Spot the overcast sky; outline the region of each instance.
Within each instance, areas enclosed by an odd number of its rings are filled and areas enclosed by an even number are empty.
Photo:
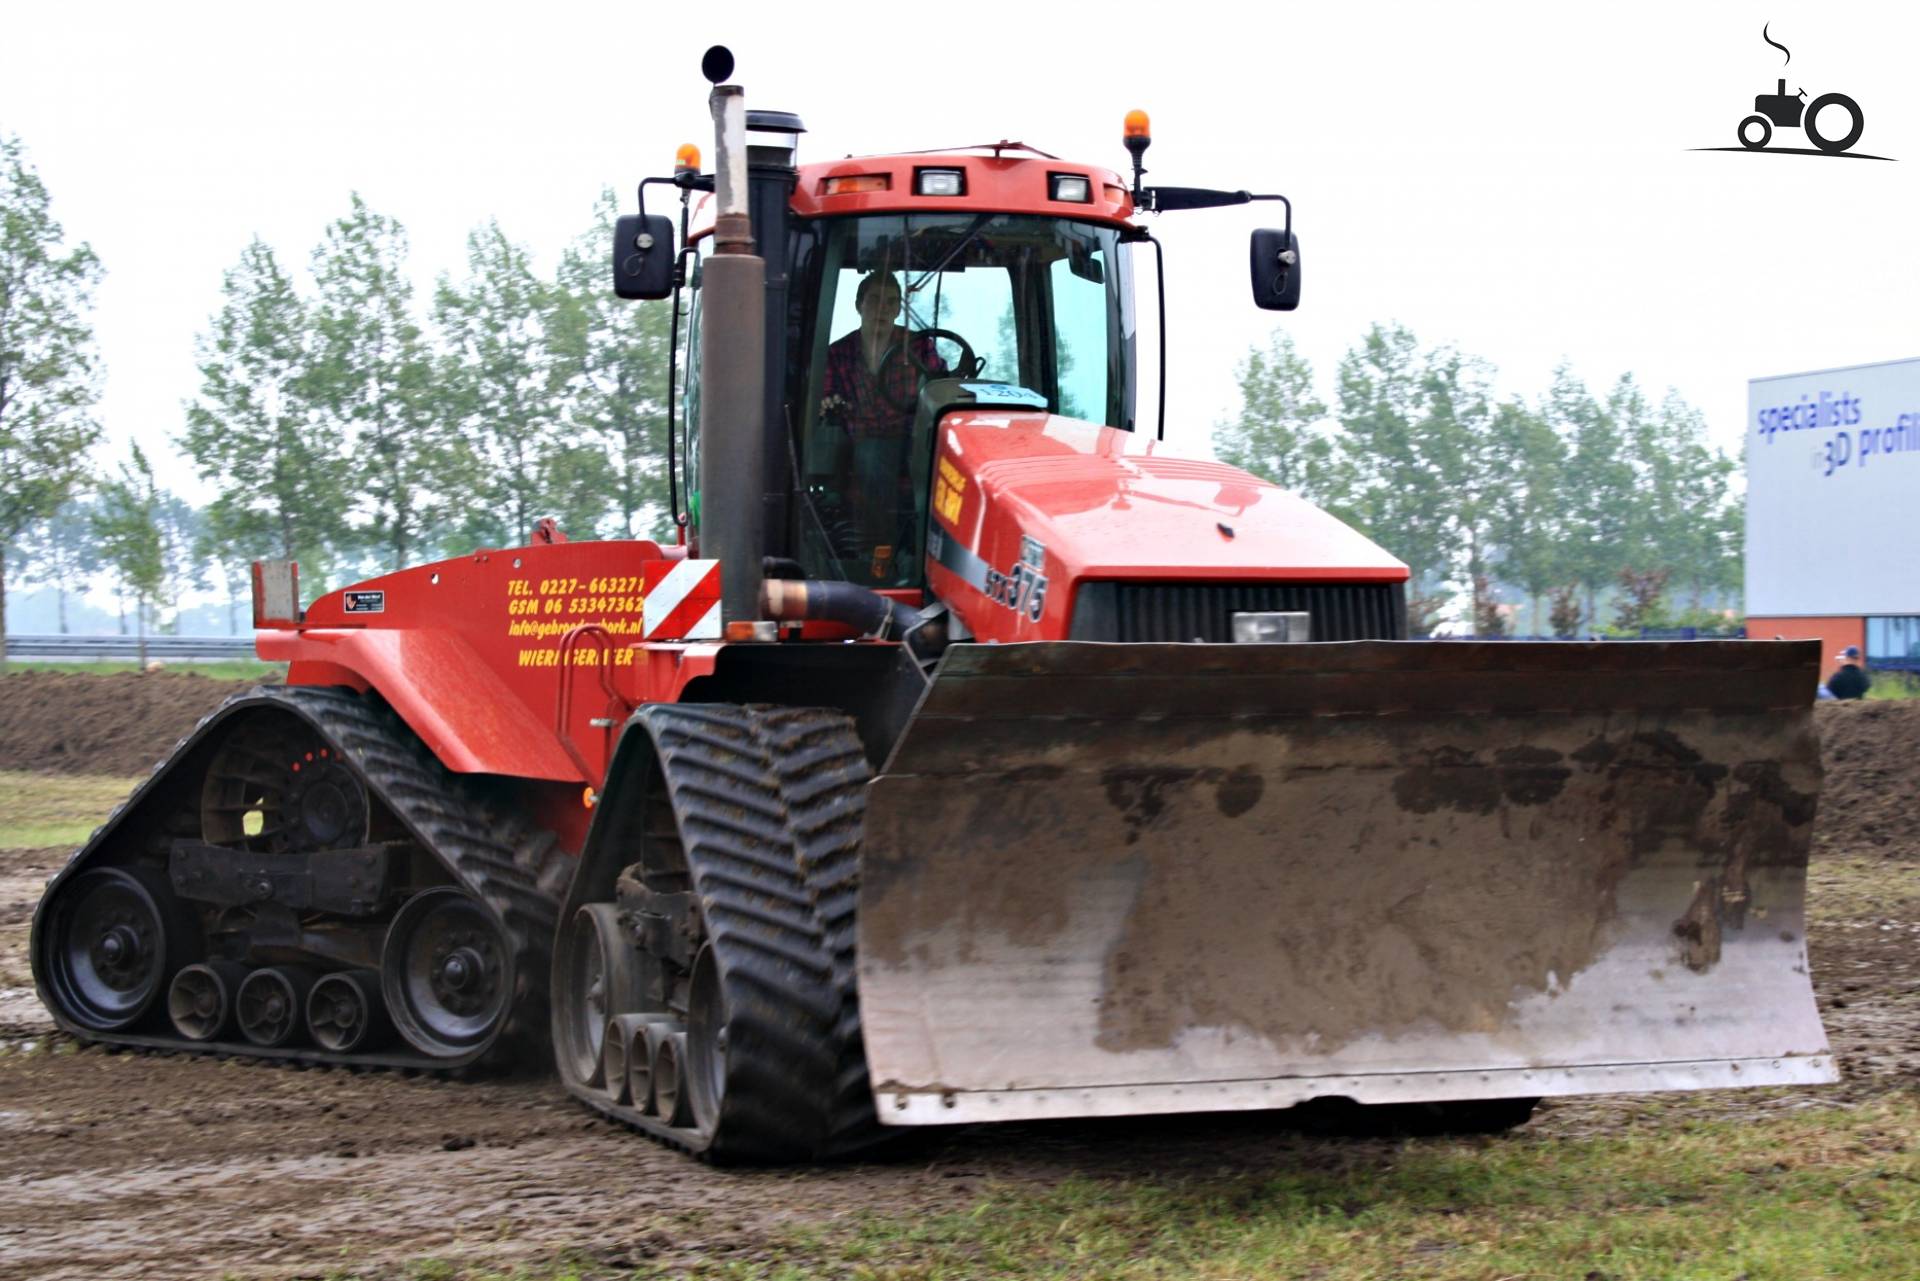
[[[1334,363],[1372,321],[1392,321],[1495,362],[1504,389],[1533,396],[1564,357],[1597,388],[1629,370],[1657,393],[1670,385],[1707,412],[1720,443],[1739,449],[1748,377],[1920,355],[1920,250],[1915,249],[1920,143],[1911,65],[1920,18],[1917,6],[1203,4],[1053,7],[962,4],[729,5],[730,27],[691,8],[623,4],[10,5],[0,86],[0,130],[23,138],[71,238],[91,242],[107,268],[95,316],[108,375],[101,411],[111,433],[168,454],[197,381],[192,344],[218,306],[220,277],[256,232],[299,266],[354,190],[408,227],[420,286],[462,265],[467,230],[492,215],[550,266],[560,246],[586,228],[597,191],[668,170],[677,143],[713,147],[698,56],[709,42],[729,44],[750,105],[799,112],[808,126],[801,159],[1014,138],[1075,159],[1123,167],[1120,119],[1133,106],[1152,112],[1151,181],[1281,191],[1293,198],[1306,269],[1303,308],[1284,320],[1331,393]],[[1245,236],[1273,206],[1165,215],[1172,342],[1169,438],[1195,453],[1234,405],[1233,362],[1275,322],[1248,301]],[[1859,149],[1897,162],[1688,150],[1733,145],[1737,123],[1782,74],[1790,91],[1849,93],[1867,117]],[[210,493],[176,460],[164,478],[199,500]],[[1763,20],[1793,60],[1761,41]]]

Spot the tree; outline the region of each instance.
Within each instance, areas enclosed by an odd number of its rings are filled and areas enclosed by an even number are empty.
[[[1571,639],[1579,632],[1582,615],[1578,587],[1572,583],[1551,588],[1549,595],[1551,611],[1549,621],[1553,636],[1560,639]]]
[[[580,461],[560,432],[560,413],[548,334],[554,310],[553,291],[534,274],[527,250],[509,240],[497,223],[491,222],[468,237],[468,279],[459,286],[443,277],[436,291],[434,315],[446,349],[440,376],[446,410],[459,431],[466,475],[462,529],[474,541],[493,546],[512,545],[528,537],[536,520],[568,505],[578,534],[583,516],[599,517],[606,503],[592,494],[567,496],[576,502],[554,502],[568,488],[560,481],[577,481]]]
[[[1320,425],[1328,409],[1315,393],[1312,369],[1284,330],[1275,330],[1266,348],[1251,348],[1236,369],[1241,399],[1240,414],[1230,423],[1216,425],[1213,438],[1217,457],[1312,501],[1322,501],[1331,482],[1332,445]]]
[[[131,446],[131,459],[121,465],[117,475],[102,484],[99,504],[92,521],[102,560],[112,570],[124,592],[135,598],[139,662],[143,668],[147,661],[146,636],[153,611],[170,602],[166,540],[161,519],[166,498],[158,488],[146,456],[137,443]]]
[[[247,557],[270,556],[301,561],[305,580],[323,584],[347,530],[346,439],[318,413],[308,338],[311,316],[269,247],[256,237],[224,278],[224,303],[198,344],[202,388],[196,401],[187,408],[187,430],[180,442],[204,480],[219,482],[221,490],[206,515],[228,545],[244,549]]]
[[[559,452],[551,462],[556,479],[571,478],[560,492],[609,493],[624,536],[671,537],[666,474],[666,395],[670,356],[671,308],[665,303],[617,300],[606,282],[605,248],[611,242],[618,206],[612,192],[605,191],[596,207],[596,224],[562,255],[555,283],[548,341],[565,437],[598,446],[591,457],[578,456],[578,449]],[[563,525],[587,516],[561,510]]]
[[[1457,545],[1452,576],[1467,583],[1470,595],[1470,625],[1477,634],[1504,634],[1504,620],[1498,613],[1493,571],[1503,554],[1497,537],[1514,500],[1515,478],[1512,462],[1503,449],[1505,437],[1492,428],[1499,414],[1492,400],[1492,367],[1486,362],[1443,347],[1427,354],[1422,382],[1422,411],[1415,439],[1427,456],[1427,468],[1434,482],[1451,494]],[[1488,619],[1502,619],[1497,629]]]
[[[1688,591],[1693,609],[1698,612],[1706,595],[1739,591],[1745,515],[1732,483],[1738,464],[1708,442],[1704,415],[1670,390],[1657,411],[1646,418],[1639,445],[1647,475],[1649,538],[1655,544],[1648,562],[1668,570],[1669,585]]]
[[[237,635],[241,600],[251,589],[251,560],[243,535],[238,535],[226,526],[222,512],[216,507],[203,512],[193,552],[203,563],[213,567],[215,576],[226,591],[230,635]]]
[[[1459,376],[1446,368],[1456,357],[1445,351],[1423,356],[1412,333],[1401,326],[1375,326],[1342,359],[1339,371],[1338,413],[1342,434],[1342,458],[1326,505],[1408,564],[1412,576],[1408,592],[1408,624],[1411,635],[1426,635],[1446,611],[1457,575],[1460,541],[1457,484],[1463,474],[1460,405],[1437,397],[1436,389]]]
[[[98,371],[87,313],[101,272],[96,257],[85,243],[63,251],[64,231],[51,215],[49,192],[26,160],[20,140],[0,135],[0,553],[8,550],[31,523],[52,516],[86,482],[85,454],[101,433],[90,412],[98,396]],[[5,665],[5,556],[0,554],[0,670]]]
[[[1541,633],[1541,597],[1566,580],[1565,525],[1565,444],[1543,417],[1516,401],[1502,404],[1491,423],[1493,453],[1511,470],[1511,484],[1504,507],[1493,514],[1491,537],[1499,549],[1499,576],[1525,594],[1530,605],[1529,624],[1534,634]]]
[[[211,585],[205,561],[200,553],[206,522],[204,512],[174,494],[161,490],[155,516],[160,533],[165,590],[163,594],[168,603],[176,603],[182,590],[206,591]],[[179,625],[178,609],[165,630],[177,632]]]
[[[1548,421],[1567,443],[1565,471],[1565,572],[1569,581],[1581,587],[1585,599],[1584,622],[1589,629],[1598,625],[1599,594],[1615,582],[1635,544],[1637,496],[1635,474],[1619,419],[1639,413],[1639,392],[1629,376],[1622,379],[1603,407],[1564,363],[1556,371],[1543,408]]]
[[[428,348],[411,314],[412,286],[405,269],[409,244],[398,221],[372,211],[356,192],[347,215],[330,225],[312,260],[319,295],[313,311],[314,342],[310,385],[320,426],[335,440],[351,441],[349,483],[365,521],[357,539],[384,569],[399,569],[442,538],[454,454],[450,421],[433,410],[434,381]]]
[[[1615,626],[1626,631],[1635,631],[1660,625],[1662,599],[1669,577],[1669,571],[1661,568],[1649,570],[1626,569],[1621,571],[1619,580],[1622,591],[1616,606]]]
[[[31,585],[50,587],[55,590],[59,634],[68,634],[67,595],[83,591],[87,580],[102,568],[93,532],[92,518],[94,509],[92,499],[71,499],[55,512],[35,523],[23,540],[31,549],[22,578]]]

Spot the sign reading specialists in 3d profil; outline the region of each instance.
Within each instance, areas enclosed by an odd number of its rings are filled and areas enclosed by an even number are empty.
[[[1747,429],[1747,610],[1754,617],[1909,615],[1920,598],[1920,560],[1909,552],[1913,495],[1920,492],[1920,359],[1751,380]]]
[[[385,608],[385,590],[350,590],[343,593],[343,611],[350,614],[383,613]]]

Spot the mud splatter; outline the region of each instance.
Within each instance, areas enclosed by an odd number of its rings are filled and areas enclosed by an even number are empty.
[[[1674,925],[1673,932],[1679,944],[1680,959],[1688,968],[1701,973],[1708,971],[1720,960],[1722,951],[1722,935],[1719,917],[1721,889],[1717,876],[1700,883],[1686,912]]]
[[[1520,746],[1496,751],[1497,773],[1503,795],[1510,804],[1532,806],[1547,804],[1561,793],[1572,773],[1571,769],[1563,764],[1565,757],[1557,750],[1532,746]]]
[[[1249,766],[1240,766],[1218,782],[1216,793],[1216,806],[1221,814],[1228,818],[1238,818],[1253,808],[1264,794],[1265,784],[1261,775]]]
[[[1501,802],[1499,780],[1477,760],[1472,752],[1454,747],[1441,747],[1428,752],[1426,761],[1402,771],[1393,784],[1394,795],[1401,808],[1417,814],[1430,814],[1444,808],[1475,815],[1491,814]]]

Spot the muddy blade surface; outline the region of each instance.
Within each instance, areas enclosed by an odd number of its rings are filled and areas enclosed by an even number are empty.
[[[1807,976],[1803,884],[1821,774],[1811,715],[1819,654],[1814,644],[1758,642],[1550,644],[1364,642],[1307,646],[1045,644],[954,647],[869,797],[859,908],[860,1002],[880,1119],[893,1124],[1285,1106],[1323,1094],[1386,1102],[1828,1081],[1835,1075]]]

